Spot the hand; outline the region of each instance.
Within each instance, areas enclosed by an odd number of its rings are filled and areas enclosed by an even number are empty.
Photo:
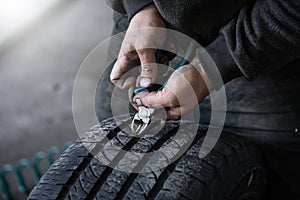
[[[142,105],[153,108],[169,108],[167,111],[167,119],[179,119],[183,115],[187,113],[192,110],[200,102],[207,96],[209,92],[208,87],[205,82],[206,76],[200,64],[199,60],[195,58],[192,63],[181,67],[172,74],[163,90],[156,92],[144,92],[137,94],[134,98],[134,103],[138,97],[141,101]]]
[[[148,48],[150,47],[159,46],[163,44],[165,39],[165,34],[162,30],[158,32],[153,29],[143,29],[151,27],[166,28],[163,20],[153,3],[139,12],[132,18],[128,29],[122,44],[119,56],[112,70],[110,77],[111,81],[118,87],[122,89],[128,89],[135,86],[140,87],[148,87],[151,83],[155,82],[157,73],[156,58],[155,59],[156,49],[154,48]],[[141,73],[138,82],[136,76],[125,74],[130,70],[139,65],[142,67]],[[131,31],[135,29],[135,31]]]

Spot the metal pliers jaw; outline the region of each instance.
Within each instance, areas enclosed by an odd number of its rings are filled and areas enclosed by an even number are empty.
[[[138,113],[136,113],[132,121],[131,128],[132,132],[136,134],[136,135],[140,135],[147,127],[150,124],[151,120],[151,115],[153,114],[154,110],[153,108],[148,108],[144,106],[140,106],[139,105],[138,110],[139,108]]]

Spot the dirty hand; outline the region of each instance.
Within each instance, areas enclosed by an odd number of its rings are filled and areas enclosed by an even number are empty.
[[[137,98],[141,100],[142,105],[153,108],[167,108],[167,119],[179,119],[183,115],[187,113],[192,110],[200,102],[207,96],[209,92],[208,87],[205,80],[206,76],[200,64],[199,60],[195,58],[192,63],[181,67],[172,74],[163,90],[156,92],[142,92],[136,95],[133,100],[135,103]]]
[[[111,81],[118,87],[122,89],[128,89],[135,86],[140,87],[147,87],[155,81],[157,74],[156,57],[155,59],[156,49],[152,47],[159,46],[163,44],[165,39],[165,35],[164,31],[157,31],[152,27],[161,28],[165,28],[165,24],[154,4],[151,4],[140,11],[132,18],[130,23],[126,34],[122,44],[118,58],[112,70],[110,77]],[[138,82],[136,76],[125,74],[135,67],[141,65],[142,70]]]

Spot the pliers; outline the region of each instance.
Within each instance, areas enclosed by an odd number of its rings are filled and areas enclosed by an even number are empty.
[[[150,124],[152,115],[153,114],[155,110],[154,108],[149,108],[144,106],[140,106],[138,107],[138,111],[135,115],[133,119],[131,125],[131,131],[137,135],[143,134],[142,133],[147,127]],[[134,91],[134,95],[135,95],[141,92],[146,92],[159,91],[163,89],[163,86],[158,84],[153,84],[153,85],[147,88],[143,87],[138,88]],[[140,99],[136,99],[136,103],[139,105],[142,105],[142,103]]]
[[[148,108],[144,106],[140,106],[138,107],[138,111],[135,115],[132,122],[131,126],[132,132],[138,135],[142,134],[142,133],[147,127],[150,124],[151,120],[151,115],[153,114],[154,110],[154,108]]]

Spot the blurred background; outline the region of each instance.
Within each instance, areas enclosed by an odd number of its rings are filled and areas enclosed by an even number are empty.
[[[78,137],[72,117],[72,89],[77,70],[84,59],[95,46],[110,36],[112,28],[112,10],[106,4],[104,0],[28,0],[24,1],[18,0],[0,0],[0,168],[8,163],[14,165],[22,158],[32,159],[38,151],[48,151],[51,146],[62,147],[68,141],[73,141]]]

